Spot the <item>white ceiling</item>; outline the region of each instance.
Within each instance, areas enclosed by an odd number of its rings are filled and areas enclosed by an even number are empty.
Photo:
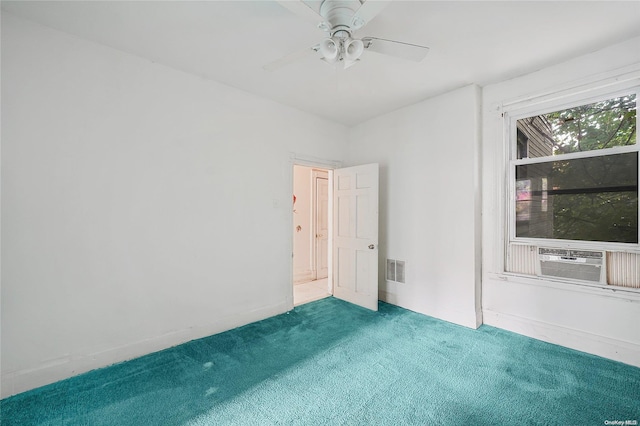
[[[344,71],[337,71],[314,56],[273,72],[265,71],[262,66],[289,53],[317,44],[325,34],[274,1],[237,1],[114,1],[110,2],[84,1],[2,1],[3,11],[184,71],[229,85],[347,125],[353,125],[401,107],[471,83],[483,85],[511,78],[640,35],[640,1],[533,1],[394,1],[355,36],[374,36],[429,46],[431,50],[424,61],[415,63],[366,51],[360,63]]]

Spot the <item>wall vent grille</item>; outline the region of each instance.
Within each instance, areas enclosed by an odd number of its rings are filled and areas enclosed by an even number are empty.
[[[389,259],[387,259],[386,276],[387,281],[395,281],[396,275],[395,276],[396,268],[395,260]]]
[[[405,261],[396,260],[392,259],[387,259],[386,277],[387,281],[394,281],[400,283],[405,283]]]

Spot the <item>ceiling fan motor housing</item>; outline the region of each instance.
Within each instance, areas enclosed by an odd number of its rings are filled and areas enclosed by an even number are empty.
[[[354,15],[361,5],[358,0],[324,0],[320,7],[320,14],[330,26],[329,31],[332,37],[341,31],[347,32],[350,36],[354,30],[361,27],[365,23]],[[360,24],[356,29],[355,25],[356,23]]]

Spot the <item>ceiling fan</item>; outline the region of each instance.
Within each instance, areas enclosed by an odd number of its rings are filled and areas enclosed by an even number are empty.
[[[308,48],[285,56],[264,66],[266,71],[273,71],[293,62],[297,61],[311,54],[317,54],[325,62],[339,66],[346,69],[358,62],[365,50],[398,57],[418,62],[422,60],[429,51],[428,47],[391,40],[368,36],[359,39],[354,36],[356,31],[360,30],[389,4],[392,0],[322,0],[318,13],[308,3],[302,0],[282,0],[277,2],[304,19],[314,22],[318,28],[327,33],[327,37],[323,38],[320,43]]]

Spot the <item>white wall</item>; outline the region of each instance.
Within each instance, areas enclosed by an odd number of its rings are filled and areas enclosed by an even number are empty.
[[[470,328],[484,322],[535,337],[639,365],[640,328],[632,326],[640,316],[640,297],[596,289],[514,278],[500,272],[503,150],[501,122],[496,106],[508,100],[573,84],[590,75],[640,63],[640,38],[527,76],[480,89],[469,86],[368,121],[351,130],[249,94],[2,14],[2,260],[1,318],[2,397],[89,370],[280,313],[291,307],[291,151],[302,157],[361,164],[375,162],[381,165],[380,231],[381,299]],[[384,259],[406,260],[406,284],[384,282]],[[480,311],[481,230],[483,234],[483,307]],[[482,110],[483,144],[480,156],[479,133]]]
[[[294,207],[293,220],[293,276],[294,282],[306,282],[312,279],[313,267],[311,255],[312,251],[311,245],[313,240],[312,235],[312,168],[301,166],[295,166],[293,174],[294,186],[293,194],[297,197]]]
[[[488,86],[483,89],[483,147],[482,158],[483,180],[483,269],[482,305],[484,322],[543,340],[640,366],[640,329],[637,325],[640,318],[640,294],[578,285],[553,283],[545,280],[516,277],[502,272],[501,262],[504,256],[504,238],[505,150],[501,112],[501,106],[517,100],[574,88],[593,80],[640,69],[640,37],[600,51],[512,80]]]
[[[480,206],[479,135],[480,90],[475,86],[469,86],[375,118],[354,128],[350,132],[348,163],[353,164],[380,163],[380,236],[379,240],[380,268],[380,299],[415,311],[474,328],[481,323],[479,304],[480,268]],[[406,283],[385,282],[386,258],[406,261]]]
[[[92,369],[280,313],[291,308],[291,153],[329,160],[342,160],[347,128],[246,93],[2,14],[2,396],[8,395]]]

